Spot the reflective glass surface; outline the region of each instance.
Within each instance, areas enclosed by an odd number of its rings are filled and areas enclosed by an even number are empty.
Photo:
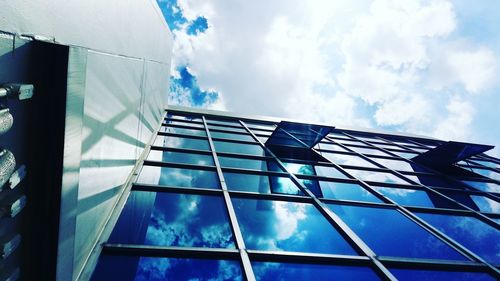
[[[471,199],[472,199],[479,209],[479,210],[483,212],[500,213],[500,203],[484,196],[474,195],[470,195]]]
[[[374,195],[369,192],[361,186],[357,184],[334,182],[320,181],[319,183],[324,198],[332,199],[347,200],[361,201],[374,202],[380,203],[383,202]]]
[[[293,163],[283,162],[284,165],[289,172],[295,174],[314,175],[314,170],[312,165],[304,164]]]
[[[229,157],[218,156],[218,158],[219,162],[222,167],[232,167],[237,168],[257,170],[266,171],[268,170],[268,162],[273,162],[274,164],[274,160],[261,160],[249,159]],[[276,171],[277,167],[277,165],[273,165],[273,171]]]
[[[465,216],[448,215],[424,213],[415,213],[420,217],[456,241],[460,243],[483,258],[487,261],[494,264],[500,265],[500,231],[489,225],[473,217]]]
[[[399,212],[393,209],[374,208],[353,206],[337,205],[329,204],[330,209],[334,212],[359,236],[367,243],[370,248],[374,250],[377,255],[397,257],[437,259],[466,260],[467,259],[438,239]]]
[[[417,165],[405,161],[399,160],[387,159],[377,158],[373,158],[373,160],[387,168],[399,171],[405,171],[414,172],[412,171],[419,172],[424,171],[424,169]]]
[[[321,150],[325,150],[340,151],[347,152],[347,150],[336,144],[331,143],[327,143],[321,142],[314,147]]]
[[[214,144],[216,152],[226,152],[233,153],[246,154],[262,156],[264,155],[264,151],[259,145],[247,144],[236,143],[219,141],[214,141]]]
[[[187,138],[168,136],[158,136],[155,143],[157,145],[162,145],[165,147],[181,148],[190,149],[209,150],[209,145],[207,140],[199,139]]]
[[[350,169],[345,169],[347,172],[359,179],[365,181],[379,182],[383,183],[402,184],[409,184],[409,183],[393,174],[388,172],[379,172],[362,170]]]
[[[121,280],[148,281],[215,281],[239,281],[243,280],[241,268],[238,261],[226,260],[188,259],[180,258],[139,257],[131,256],[111,256],[103,255],[100,258],[91,280],[96,281]]]
[[[286,194],[295,195],[303,195],[303,192],[299,190],[299,189],[296,184],[294,184],[292,180],[290,178],[286,177],[270,177],[271,183],[271,189],[272,193]]]
[[[290,280],[310,280],[321,281],[334,280],[339,281],[343,280],[347,281],[356,280],[380,280],[371,268],[358,266],[331,265],[284,263],[258,262],[253,262],[252,264],[253,270],[257,280],[261,281]]]
[[[315,166],[316,174],[319,176],[321,176],[333,178],[349,178],[337,169],[333,167],[321,166],[317,165],[319,166]]]
[[[211,137],[214,138],[221,138],[237,140],[250,141],[254,141],[253,137],[251,135],[241,134],[228,133],[215,131],[210,131]]]
[[[181,194],[161,193],[138,191],[134,191],[130,195],[112,234],[109,239],[110,243],[141,244],[163,246],[200,247],[234,248],[233,237],[224,203],[221,197]]]
[[[346,165],[365,167],[377,167],[377,166],[369,162],[358,156],[354,155],[339,154],[335,153],[325,152],[320,153],[326,158],[332,162],[337,164]]]
[[[201,154],[187,153],[169,151],[165,151],[151,150],[149,154],[147,159],[150,160],[168,162],[179,163],[192,164],[204,166],[214,166],[213,158],[212,155]]]
[[[483,191],[490,192],[495,192],[500,193],[500,185],[494,184],[496,183],[487,182],[473,181],[468,180],[464,181],[461,181],[471,186]]]
[[[350,149],[362,154],[367,154],[378,155],[389,156],[388,154],[378,149],[369,147],[357,147],[349,146]]]
[[[401,205],[414,206],[428,207],[432,208],[434,205],[426,191],[420,190],[400,188],[390,187],[383,187],[373,186],[373,188],[392,200]]]
[[[233,198],[233,203],[238,220],[247,248],[259,250],[275,250],[320,253],[343,254],[355,255],[357,254],[335,229],[319,212],[312,204],[265,200],[241,199]]]
[[[201,136],[206,137],[206,133],[204,129],[191,129],[178,127],[168,126],[167,127],[163,126],[162,127],[160,131],[161,132],[173,133],[180,134],[190,135]]]
[[[173,168],[166,167],[144,166],[142,169],[137,182],[145,184],[154,184],[184,187],[213,188],[220,188],[218,176],[215,171]]]
[[[268,176],[248,174],[223,172],[226,183],[229,190],[242,191],[254,192],[263,193],[270,193],[270,185]]]
[[[484,281],[495,280],[493,277],[486,273],[476,272],[449,271],[426,270],[406,269],[390,269],[391,273],[399,280],[418,281],[424,280],[433,281],[449,280],[460,281]]]

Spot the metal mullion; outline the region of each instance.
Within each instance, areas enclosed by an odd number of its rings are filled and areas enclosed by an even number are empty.
[[[418,206],[407,206],[403,208],[405,208],[410,211],[415,212],[419,212],[430,213],[439,214],[456,215],[461,216],[459,215],[466,216],[474,216],[473,212],[469,210],[458,209],[440,208],[434,208]]]
[[[254,160],[259,160],[264,161],[271,160],[274,158],[267,156],[263,156],[247,154],[243,154],[224,152],[217,152],[217,154],[220,158],[220,156],[224,157],[239,158]],[[211,153],[212,152],[208,153],[211,154]]]
[[[394,203],[384,203],[372,202],[364,201],[350,200],[338,199],[322,198],[319,200],[327,204],[329,204],[333,203],[334,204],[347,205],[351,205],[369,207],[374,207],[391,208],[393,209],[396,204]]]
[[[442,260],[420,259],[399,258],[389,257],[380,256],[379,258],[383,263],[388,265],[392,267],[400,268],[413,269],[432,269],[449,270],[482,271],[489,268],[485,265],[480,263],[474,262],[453,261],[449,260]]]
[[[161,193],[182,193],[186,194],[207,195],[221,195],[222,191],[220,189],[198,188],[186,187],[170,186],[162,185],[144,184],[140,184],[136,183],[132,185],[132,190],[137,191],[147,191]]]
[[[325,181],[332,182],[351,183],[359,184],[358,179],[352,178],[337,178],[325,176],[312,175],[304,174],[294,174],[300,179],[308,179]]]
[[[144,166],[149,166],[164,167],[175,168],[188,169],[201,170],[214,171],[216,170],[216,166],[201,165],[190,164],[184,163],[168,162],[149,160],[144,160]]]
[[[223,192],[223,196],[228,214],[233,233],[235,237],[236,242],[236,246],[239,252],[240,259],[245,277],[246,281],[256,281],[251,263],[248,255],[243,237],[237,218],[224,177],[217,155],[213,141],[204,115],[202,118],[207,135],[210,147],[220,182],[221,188]]]
[[[261,193],[241,191],[236,191],[230,190],[228,191],[232,198],[237,198],[255,199],[264,200],[275,200],[291,202],[306,203],[312,203],[312,199],[308,197],[304,196],[284,194],[272,193]]]
[[[368,245],[365,244],[363,240],[356,235],[345,223],[322,202],[307,188],[303,184],[294,174],[289,172],[285,166],[278,157],[257,138],[248,128],[244,122],[240,120],[242,125],[254,138],[261,146],[267,152],[274,157],[280,168],[290,174],[290,177],[299,188],[300,190],[313,199],[313,204],[325,217],[339,232],[345,239],[359,251],[369,257],[375,267],[378,274],[388,280],[397,280],[380,261],[377,260],[375,254]],[[305,147],[309,147],[299,140],[297,141],[301,142]],[[317,153],[313,148],[312,150]]]
[[[371,266],[369,257],[363,256],[344,255],[326,254],[313,253],[299,252],[269,251],[255,250],[248,250],[248,254],[254,259],[260,261],[278,262],[293,263],[304,263],[325,264],[348,265]]]
[[[211,133],[212,132],[216,132],[232,134],[244,135],[249,136],[249,134],[245,132],[228,131],[219,129],[209,129]],[[241,128],[240,126],[239,128]]]
[[[182,134],[166,132],[163,132],[159,131],[158,134],[158,136],[165,136],[174,137],[187,138],[192,139],[207,140],[207,137],[201,136],[192,135]]]
[[[174,247],[150,245],[126,244],[121,244],[105,243],[103,246],[103,252],[109,255],[132,256],[162,257],[173,258],[192,258],[215,259],[238,259],[238,252],[236,249],[216,248],[188,247]]]
[[[254,142],[241,140],[232,139],[216,138],[212,138],[213,141],[220,141],[232,143],[246,144],[251,145],[258,145]]]
[[[269,176],[284,177],[288,177],[288,174],[284,172],[270,171],[257,170],[241,168],[229,167],[221,167],[222,171],[228,172],[239,173],[249,174],[258,175]]]

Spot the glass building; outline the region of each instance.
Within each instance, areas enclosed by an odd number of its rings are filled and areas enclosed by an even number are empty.
[[[336,128],[332,126],[236,116],[226,113],[188,109],[170,106],[159,129],[136,166],[134,172],[101,237],[101,249],[94,269],[89,271],[92,280],[498,280],[500,276],[500,160],[484,154],[491,146],[444,141],[414,136]]]

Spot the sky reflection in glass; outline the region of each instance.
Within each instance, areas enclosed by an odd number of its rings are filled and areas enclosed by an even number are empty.
[[[241,267],[238,261],[228,260],[217,260],[195,259],[147,257],[132,257],[109,256],[103,255],[100,259],[96,269],[91,279],[93,281],[123,280],[146,281],[239,281],[243,280]]]
[[[415,213],[420,217],[448,236],[452,238],[489,262],[500,266],[500,231],[489,225],[473,217],[466,216],[448,215],[424,213]]]
[[[368,267],[355,266],[333,265],[304,264],[288,263],[253,262],[252,264],[253,270],[257,280],[262,281],[289,280],[310,280],[321,281],[334,280],[338,281],[365,280],[380,280],[374,272]]]
[[[246,154],[262,156],[265,154],[263,149],[258,145],[250,144],[245,144],[228,142],[220,141],[214,141],[214,144],[216,152],[226,152],[231,153]]]
[[[426,270],[404,269],[390,269],[390,271],[398,280],[419,281],[425,280],[432,281],[450,280],[459,281],[483,281],[496,280],[486,273],[476,272],[448,271]]]
[[[268,170],[268,165],[267,161],[272,161],[274,160],[269,160],[265,161],[261,160],[250,159],[238,158],[228,157],[218,156],[218,158],[219,162],[222,167],[230,167],[248,169],[266,171]]]
[[[385,196],[391,199],[397,203],[401,205],[414,206],[427,207],[431,207],[431,208],[435,207],[428,195],[426,191],[420,190],[401,188],[372,186],[372,188],[383,194]]]
[[[490,192],[495,192],[500,193],[500,185],[494,184],[496,183],[488,182],[476,181],[464,180],[466,181],[461,181],[471,186],[483,191]]]
[[[351,247],[334,228],[319,212],[312,204],[279,201],[244,199],[238,199],[234,198],[233,203],[247,248],[259,250],[275,250],[320,253],[341,254],[356,255],[356,253]]]
[[[334,182],[320,181],[319,184],[321,188],[324,198],[332,199],[361,201],[381,203],[382,201],[361,186],[357,184]]]
[[[391,173],[385,172],[378,172],[362,170],[350,169],[346,169],[346,171],[355,177],[361,180],[366,181],[397,184],[408,184],[410,183],[402,179]]]
[[[483,212],[500,213],[500,203],[484,196],[472,195],[471,194],[471,199],[472,199],[479,209],[479,210]]]
[[[214,163],[212,155],[199,154],[168,151],[151,150],[149,154],[147,160],[151,160],[177,163],[192,164],[204,166],[214,166]]]
[[[158,136],[157,138],[157,142],[155,142],[155,144],[159,144],[163,139],[163,146],[166,147],[178,148],[191,149],[205,150],[209,150],[209,145],[207,140],[203,139],[185,138],[181,137],[165,136]]]
[[[330,209],[334,212],[359,236],[374,250],[377,255],[397,257],[418,258],[462,260],[467,259],[435,237],[399,212],[393,209],[361,207],[329,204]]]
[[[377,167],[377,166],[369,162],[358,156],[354,155],[339,154],[335,153],[323,152],[320,154],[332,162],[338,164],[343,165],[347,165],[365,167]]]
[[[155,184],[171,186],[184,187],[207,188],[220,188],[218,177],[215,171],[198,170],[151,166],[144,166],[141,171],[137,183],[150,184]]]
[[[181,194],[160,193],[137,191],[133,191],[130,196],[117,224],[109,240],[112,243],[143,244],[161,246],[234,248],[233,237],[228,218],[222,198],[214,196],[208,196]]]

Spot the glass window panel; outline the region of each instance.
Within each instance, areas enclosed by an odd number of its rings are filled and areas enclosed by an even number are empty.
[[[353,206],[336,205],[330,204],[329,207],[359,236],[367,243],[370,248],[374,250],[377,255],[385,256],[415,258],[427,258],[461,260],[466,259],[446,244],[416,224],[399,212],[393,209],[374,208]]]
[[[480,190],[488,192],[499,192],[500,194],[500,185],[490,182],[484,182],[478,181],[464,180],[466,181],[462,181],[470,186],[474,187]]]
[[[145,184],[155,184],[171,186],[186,187],[209,188],[220,188],[218,176],[215,171],[211,171],[190,169],[185,169],[165,167],[145,166],[142,169],[137,182]]]
[[[214,131],[211,131],[210,133],[212,138],[222,138],[229,139],[246,141],[250,141],[254,142],[255,141],[251,135],[241,134],[226,133]]]
[[[488,262],[495,264],[500,264],[500,231],[489,225],[473,217],[452,215],[421,213],[415,213],[420,217],[456,241],[460,243],[483,258]]]
[[[472,199],[479,209],[479,210],[483,212],[500,213],[500,203],[484,196],[474,195],[470,195],[471,199]]]
[[[221,120],[207,119],[207,123],[219,124],[224,125],[241,126],[238,120]]]
[[[263,160],[249,159],[230,157],[218,156],[219,163],[223,167],[230,167],[248,169],[266,171],[270,170],[273,171],[281,171],[274,160]]]
[[[274,193],[284,194],[297,195],[303,195],[303,193],[291,179],[287,177],[270,177],[271,179],[271,191]]]
[[[166,127],[162,126],[160,130],[160,132],[163,132],[181,134],[190,135],[201,136],[205,137],[207,135],[206,134],[205,130],[192,129],[173,127],[170,126]]]
[[[216,150],[216,152],[224,152],[233,153],[246,154],[262,156],[265,154],[264,151],[259,145],[235,143],[230,142],[218,141],[214,141],[214,145]]]
[[[368,267],[337,265],[305,264],[287,263],[254,262],[252,264],[253,270],[257,280],[262,281],[289,280],[310,280],[321,281],[334,280],[338,281],[365,280],[380,280],[374,272]]]
[[[291,163],[287,162],[283,162],[284,165],[288,171],[294,174],[315,175],[314,170],[312,165],[305,164]]]
[[[399,171],[420,172],[426,172],[427,170],[416,164],[400,160],[385,159],[379,158],[372,158],[372,160],[373,160],[387,168]]]
[[[252,129],[251,131],[255,134],[263,135],[268,136],[272,135],[272,131],[266,131],[262,130]]]
[[[262,193],[270,193],[270,188],[269,177],[267,176],[248,174],[232,173],[224,172],[224,178],[227,185],[228,189],[232,190],[241,191],[255,192]]]
[[[199,154],[191,153],[187,153],[168,151],[150,150],[147,160],[168,162],[190,164],[205,166],[214,166],[213,158],[212,155]]]
[[[208,125],[208,127],[210,130],[213,129],[222,130],[232,132],[240,132],[247,133],[246,129],[241,127],[242,128],[237,128],[221,126],[213,125]]]
[[[347,152],[347,150],[336,144],[330,143],[326,143],[320,142],[314,147],[321,150],[329,150],[338,151]]]
[[[359,179],[366,181],[397,184],[409,184],[409,183],[393,174],[392,173],[375,171],[370,171],[351,169],[345,169],[347,172]]]
[[[304,186],[308,189],[317,197],[321,197],[323,196],[318,182],[317,180],[305,179],[300,179],[300,180]]]
[[[319,166],[315,166],[316,173],[319,177],[320,176],[335,178],[349,178],[337,169],[335,167],[321,166],[317,165]]]
[[[243,280],[241,268],[239,262],[234,260],[219,260],[197,259],[171,258],[150,257],[128,256],[114,256],[102,255],[100,258],[91,280],[95,281],[110,280],[158,281],[170,280],[181,281],[206,280],[229,281],[239,281]]]
[[[415,153],[409,152],[393,151],[390,151],[393,153],[401,157],[406,159],[410,159],[415,157],[419,154]]]
[[[357,255],[351,247],[327,220],[321,214],[312,204],[267,200],[241,199],[233,198],[233,203],[243,236],[247,248],[259,250],[287,251]],[[318,239],[321,239],[320,244]]]
[[[267,130],[274,130],[275,126],[276,125],[266,124],[250,122],[245,121],[244,123],[249,127],[251,128],[255,128]]]
[[[319,183],[324,197],[329,199],[350,200],[359,201],[374,202],[381,203],[382,201],[361,186],[357,184],[334,182],[320,181]]]
[[[209,145],[207,140],[203,139],[197,139],[187,138],[168,136],[157,136],[156,140],[155,141],[155,145],[167,147],[178,148],[190,149],[209,150]]]
[[[365,144],[361,142],[356,140],[346,139],[335,139],[335,141],[336,141],[343,144],[351,144],[358,145],[362,145]]]
[[[496,280],[486,273],[476,272],[454,271],[443,271],[431,270],[409,269],[390,269],[390,271],[398,280],[419,281],[423,280],[432,281],[450,280],[459,281],[483,281]]]
[[[175,120],[167,120],[167,124],[178,125],[184,126],[188,126],[195,127],[203,129],[204,127],[205,126],[201,123],[187,122]]]
[[[210,196],[135,191],[131,193],[109,240],[110,243],[141,244],[162,246],[229,248],[235,248],[232,233],[224,203],[222,197]]]
[[[268,139],[268,137],[266,136],[257,135],[257,137],[262,143],[266,143],[266,142]]]
[[[487,167],[494,168],[500,168],[500,164],[498,164],[494,162],[487,160],[482,160],[474,159],[470,159],[472,160]]]
[[[367,148],[355,147],[349,146],[350,149],[355,151],[359,153],[366,154],[379,155],[388,156],[388,154],[378,149],[366,147]]]
[[[402,188],[388,187],[383,187],[373,186],[373,188],[387,197],[393,200],[397,203],[401,205],[415,206],[426,207],[431,207],[431,208],[435,207],[426,191],[420,190]]]
[[[332,162],[337,164],[346,165],[358,166],[365,167],[377,167],[377,166],[369,162],[358,156],[354,155],[339,154],[335,153],[325,152],[320,153],[326,158]]]
[[[177,115],[167,114],[167,118],[173,118],[182,120],[193,121],[202,121],[201,117],[200,116],[192,115]]]

